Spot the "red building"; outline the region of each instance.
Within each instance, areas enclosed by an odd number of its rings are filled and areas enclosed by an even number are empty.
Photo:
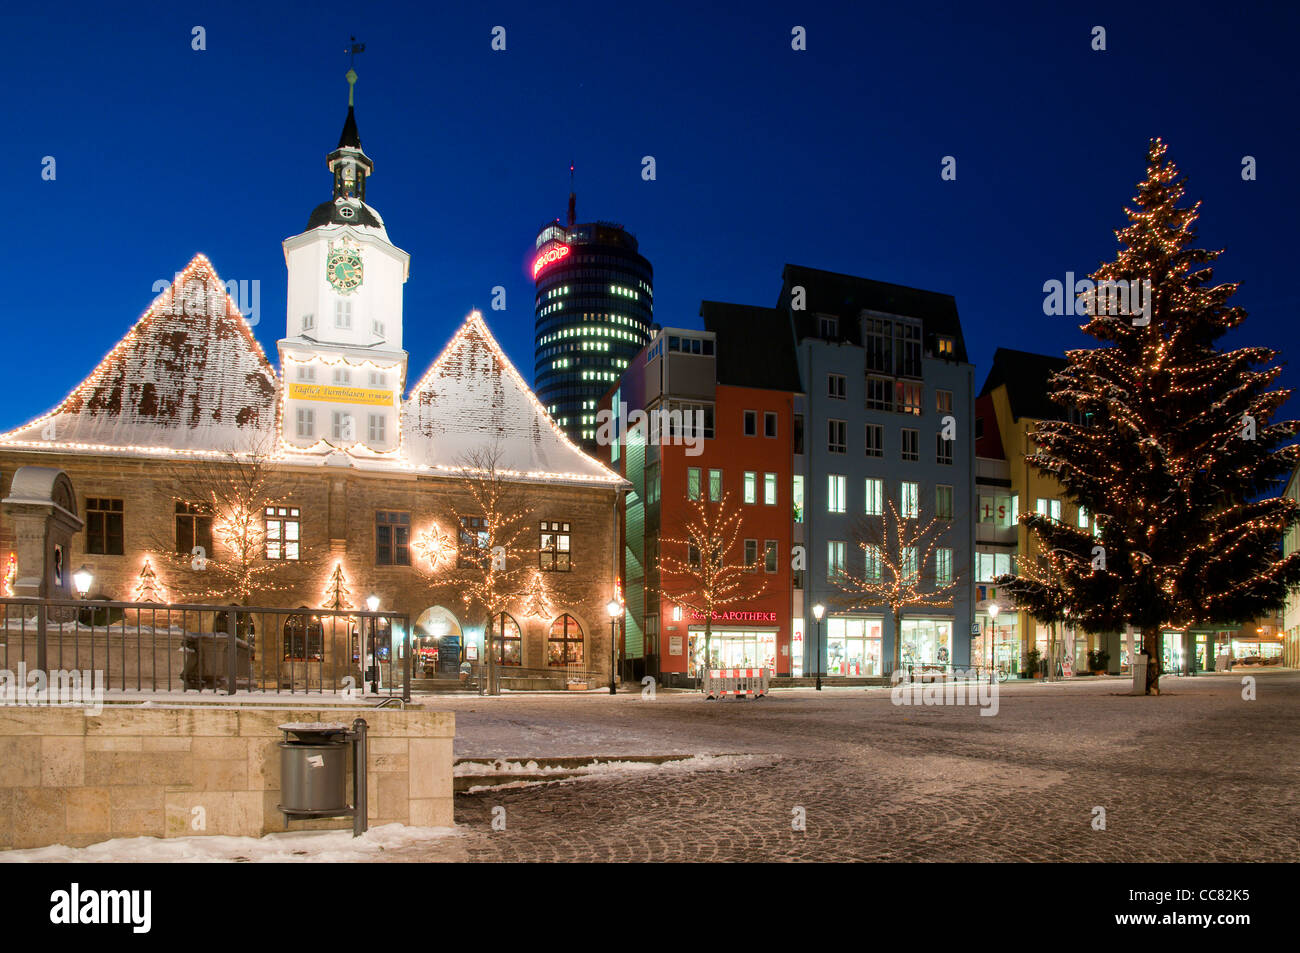
[[[691,578],[664,572],[664,557],[688,560],[686,524],[699,512],[693,501],[739,513],[740,528],[726,562],[751,566],[752,579],[741,578],[737,599],[715,609],[710,644],[713,664],[723,667],[767,667],[788,676],[801,646],[794,619],[803,576],[793,569],[803,489],[796,482],[793,462],[802,441],[798,369],[763,346],[782,325],[774,310],[704,302],[701,313],[707,330],[665,329],[657,331],[600,406],[611,439],[601,440],[603,457],[635,486],[624,509],[623,589],[627,605],[624,643],[625,675],[634,679],[650,673],[670,685],[689,677],[703,659],[705,618],[673,597],[690,603]]]

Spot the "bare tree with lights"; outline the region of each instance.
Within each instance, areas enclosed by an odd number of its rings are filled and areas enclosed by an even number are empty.
[[[1161,661],[1158,641],[1163,627],[1243,621],[1282,604],[1288,589],[1300,582],[1300,553],[1283,557],[1279,543],[1300,517],[1300,505],[1275,494],[1300,457],[1293,439],[1300,428],[1295,421],[1271,420],[1291,392],[1272,387],[1280,373],[1275,351],[1261,346],[1222,350],[1215,342],[1245,321],[1246,311],[1228,303],[1238,284],[1213,284],[1212,264],[1222,252],[1195,248],[1199,203],[1183,207],[1184,180],[1158,138],[1150,143],[1146,178],[1140,184],[1125,227],[1117,231],[1121,251],[1092,274],[1094,282],[1150,283],[1149,314],[1102,314],[1098,292],[1084,298],[1091,306],[1083,330],[1101,343],[1096,348],[1069,352],[1067,366],[1053,378],[1052,400],[1079,412],[1074,420],[1044,421],[1036,429],[1037,448],[1029,462],[1057,479],[1069,495],[1102,519],[1099,534],[1036,514],[1021,516],[1046,553],[1056,554],[1058,575],[1051,580],[1009,580],[1018,602],[1034,611],[1051,601],[1062,601],[1092,632],[1128,624],[1140,630],[1148,663],[1145,693],[1158,695]]]
[[[660,559],[664,591],[671,601],[703,616],[705,627],[704,657],[706,669],[710,665],[712,624],[715,612],[728,606],[752,599],[764,591],[767,582],[757,575],[758,564],[745,564],[743,548],[741,511],[732,504],[730,494],[723,494],[720,500],[706,499],[707,493],[702,491],[699,498],[688,501],[689,509],[678,536],[662,538]]]
[[[830,580],[841,591],[833,600],[839,607],[847,611],[888,607],[893,619],[894,634],[891,666],[886,675],[899,670],[902,663],[902,615],[908,608],[953,608],[956,588],[963,574],[950,564],[946,576],[941,577],[938,571],[936,551],[953,525],[949,518],[936,515],[924,520],[917,509],[916,515],[903,514],[891,497],[881,516],[860,516],[854,528],[855,559],[834,573]]]

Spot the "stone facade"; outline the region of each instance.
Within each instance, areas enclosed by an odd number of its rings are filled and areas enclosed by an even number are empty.
[[[471,506],[461,482],[452,477],[286,464],[275,471],[276,499],[300,511],[302,559],[283,563],[268,580],[279,590],[256,594],[252,604],[287,608],[324,606],[327,583],[336,566],[342,566],[352,608],[362,608],[368,594],[379,596],[381,610],[407,614],[413,626],[427,609],[440,605],[457,618],[467,635],[484,620],[467,616],[460,593],[422,569],[418,553],[411,552],[412,566],[376,566],[376,511],[409,512],[413,537],[433,523],[455,538],[453,508]],[[194,597],[209,580],[157,552],[175,547],[173,495],[184,461],[0,449],[0,493],[8,487],[17,467],[27,464],[58,467],[70,476],[83,514],[87,498],[110,498],[123,502],[123,556],[87,554],[85,531],[73,535],[69,566],[86,566],[95,574],[90,595],[129,602],[147,553],[170,600],[225,604],[233,599]],[[522,634],[522,668],[547,668],[546,640],[553,620],[567,613],[577,621],[583,635],[583,669],[609,675],[610,625],[604,607],[614,592],[615,486],[577,486],[556,482],[521,482],[519,486],[534,523],[562,520],[571,526],[572,570],[543,573],[553,611],[547,619],[525,614],[523,593],[510,606]],[[14,544],[13,526],[0,517],[0,554],[6,562]],[[213,559],[225,555],[218,542]]]
[[[290,709],[177,707],[147,709],[111,706],[94,716],[69,708],[0,708],[0,849],[54,845],[83,846],[117,837],[222,835],[257,837],[284,829],[280,804],[280,724],[323,721],[351,723],[356,716],[364,717],[369,728],[367,771],[368,820],[371,826],[394,823],[425,827],[453,826],[453,756],[454,714],[443,712],[332,709],[299,711]],[[293,821],[293,829],[350,829],[351,818]],[[348,797],[353,791],[349,756]]]

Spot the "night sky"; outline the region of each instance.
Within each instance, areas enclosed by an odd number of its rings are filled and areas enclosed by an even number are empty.
[[[1300,21],[1295,5],[1098,3],[945,10],[934,4],[737,3],[726,13],[709,4],[543,3],[396,6],[352,1],[288,5],[29,4],[5,10],[3,181],[8,195],[0,246],[4,330],[2,430],[54,407],[130,327],[154,297],[153,287],[203,251],[224,279],[261,280],[259,338],[271,358],[284,331],[284,238],[302,231],[312,209],[331,195],[325,156],[336,144],[346,111],[349,35],[362,40],[356,110],[363,146],[377,166],[366,196],[412,261],[404,308],[412,384],[473,307],[479,307],[526,380],[534,368],[531,260],[536,229],[566,212],[570,159],[577,163],[578,219],[619,221],[632,231],[654,266],[657,322],[696,327],[701,298],[774,305],[785,261],[955,294],[979,386],[996,345],[1053,353],[1087,343],[1072,318],[1043,316],[1043,282],[1086,273],[1111,255],[1151,137],[1161,135],[1203,206],[1201,244],[1226,248],[1215,278],[1243,282],[1237,300],[1252,316],[1228,341],[1295,351],[1297,178],[1296,55]],[[507,288],[507,311],[489,310],[494,285]],[[957,181],[940,180],[941,158],[956,157]],[[1090,49],[1092,26],[1106,27],[1107,51]],[[1242,156],[1257,158],[1258,180],[1242,181]],[[793,26],[807,27],[807,51],[791,50]],[[490,50],[495,25],[506,27],[507,52]],[[656,157],[657,180],[641,180],[642,156]],[[206,51],[191,50],[192,26],[206,27]],[[56,158],[57,179],[41,179],[43,156]],[[1282,380],[1300,387],[1295,365]]]

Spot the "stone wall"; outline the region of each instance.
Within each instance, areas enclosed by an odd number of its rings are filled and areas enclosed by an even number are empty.
[[[370,826],[396,822],[424,827],[453,825],[452,781],[454,714],[444,712],[355,709],[300,710],[241,707],[107,707],[97,716],[66,708],[0,708],[0,849],[58,845],[81,846],[113,838],[142,836],[261,835],[285,829],[280,811],[280,724],[318,721],[350,723],[359,716],[369,725],[368,810]],[[351,818],[291,822],[292,829],[351,829]],[[204,830],[193,829],[199,816],[206,817]],[[348,796],[351,800],[352,782],[349,755]]]
[[[412,538],[436,522],[442,532],[455,538],[456,513],[471,506],[461,482],[445,476],[372,472],[326,467],[280,467],[275,474],[276,499],[300,510],[303,558],[295,563],[283,563],[267,578],[268,588],[251,599],[252,604],[278,608],[323,607],[329,578],[336,566],[342,566],[352,608],[360,608],[370,593],[379,596],[382,610],[408,614],[413,626],[425,610],[437,606],[450,610],[464,629],[481,628],[483,619],[468,617],[458,589],[440,582],[437,573],[422,572],[419,558],[412,551],[413,566],[376,566],[376,511],[410,512]],[[186,462],[70,453],[21,452],[0,450],[0,493],[6,491],[17,467],[26,464],[61,467],[71,479],[83,517],[87,497],[121,499],[124,507],[124,555],[86,554],[86,532],[73,535],[69,566],[87,566],[95,576],[90,595],[130,602],[146,553],[170,601],[224,604],[235,601],[201,591],[213,580],[189,569],[187,562],[165,554],[175,548],[174,496],[185,478]],[[526,615],[523,592],[509,607],[523,635],[523,667],[547,667],[546,641],[552,620],[567,612],[579,622],[584,638],[583,669],[609,674],[610,623],[604,607],[615,591],[615,540],[614,489],[608,486],[520,482],[521,491],[534,521],[568,521],[572,536],[573,571],[543,573],[553,609],[550,619]],[[13,546],[13,527],[0,516],[0,573]],[[259,635],[259,645],[272,652],[274,644]],[[224,557],[219,542],[214,558]]]

